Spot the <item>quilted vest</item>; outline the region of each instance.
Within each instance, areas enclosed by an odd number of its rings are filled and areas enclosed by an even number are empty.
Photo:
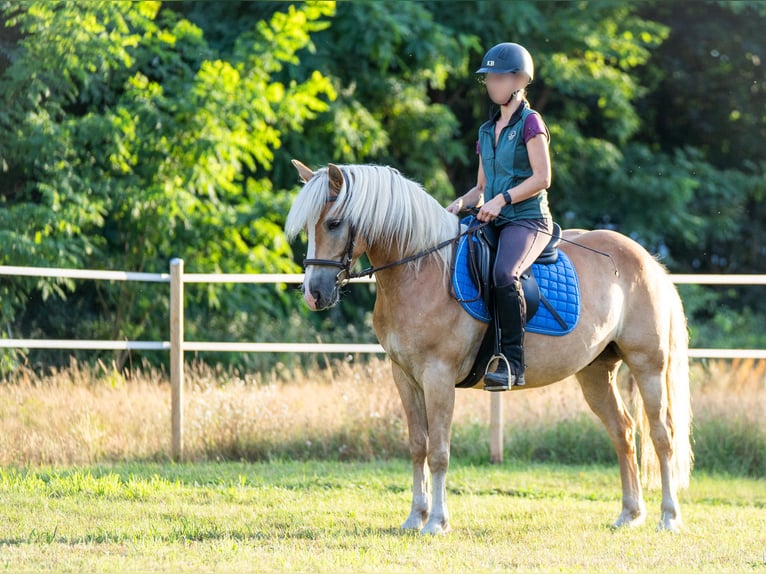
[[[533,174],[526,145],[523,138],[523,129],[525,120],[531,113],[535,113],[525,102],[521,114],[515,114],[510,123],[503,128],[495,148],[494,135],[495,123],[498,116],[482,125],[479,130],[479,145],[483,169],[486,179],[486,186],[484,192],[484,202],[488,201],[506,190],[510,190]],[[551,218],[547,197],[547,191],[544,190],[536,196],[515,204],[506,205],[501,211],[501,215],[508,220]],[[497,225],[502,225],[504,221],[498,221]]]

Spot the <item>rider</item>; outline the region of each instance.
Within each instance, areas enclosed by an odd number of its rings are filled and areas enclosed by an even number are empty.
[[[498,245],[493,277],[495,302],[500,332],[500,346],[505,359],[489,366],[484,378],[486,390],[495,391],[507,390],[514,385],[523,385],[525,369],[523,347],[526,312],[526,305],[520,281],[521,275],[544,250],[552,230],[552,220],[546,195],[551,181],[551,166],[549,152],[549,132],[539,113],[532,110],[526,98],[526,87],[534,78],[534,66],[529,51],[515,43],[501,43],[491,48],[483,58],[482,65],[476,73],[482,75],[491,101],[500,107],[493,117],[480,127],[477,148],[479,159],[477,182],[475,186],[448,206],[447,210],[455,214],[464,209],[481,206],[476,218],[483,222],[493,222],[498,232]]]

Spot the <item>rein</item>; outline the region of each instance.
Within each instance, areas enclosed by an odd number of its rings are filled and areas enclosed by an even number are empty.
[[[564,239],[563,235],[559,237],[560,241],[570,244],[606,257],[611,261],[614,268],[615,276],[619,276],[619,272],[611,254],[599,250],[565,238]],[[498,215],[497,219],[508,224],[515,225],[529,229],[532,229],[531,227],[524,225],[518,220],[509,220],[504,216]],[[538,232],[553,238],[552,233],[540,229],[534,228]],[[474,215],[478,214],[479,209],[474,207],[467,210]],[[487,221],[483,224],[486,225]],[[478,229],[479,227],[474,228]]]
[[[377,267],[371,266],[359,272],[352,272],[351,267],[353,259],[353,253],[355,245],[356,230],[352,225],[346,246],[341,260],[335,260],[311,258],[304,259],[303,264],[304,268],[310,265],[338,267],[339,271],[336,277],[336,284],[342,286],[346,284],[352,279],[364,277],[372,277],[376,272],[402,265],[424,257],[438,251],[451,244],[457,243],[460,238],[481,228],[490,222],[485,222],[471,227],[464,231],[459,231],[456,236],[443,241],[434,246],[417,253]],[[345,170],[341,169],[346,188],[350,191],[350,180]],[[338,200],[339,194],[327,198],[326,202],[334,202]],[[458,230],[461,224],[458,222]]]
[[[432,247],[412,255],[381,266],[375,267],[371,266],[359,272],[350,274],[349,278],[370,277],[376,272],[404,264],[411,262],[436,252],[453,243],[457,243],[459,239],[465,235],[475,232],[479,228],[487,224],[483,224],[471,227],[464,231],[460,232],[455,236],[443,241]]]
[[[492,222],[481,222],[468,228],[464,231],[459,231],[457,235],[441,242],[429,248],[414,254],[380,266],[371,266],[358,272],[352,272],[351,268],[355,243],[356,229],[352,226],[342,259],[337,260],[310,258],[304,259],[303,264],[304,268],[310,265],[339,267],[339,271],[336,277],[336,285],[343,286],[353,279],[364,277],[371,277],[377,272],[402,265],[425,257],[446,247],[451,244],[455,244],[464,236],[473,233],[486,226]],[[562,241],[608,258],[613,264],[615,276],[620,274],[610,254],[568,239],[560,237]],[[517,221],[512,221],[499,214],[497,219],[510,224],[528,227]],[[479,209],[474,207],[466,210],[474,215],[478,213]],[[337,200],[338,196],[330,196],[326,202],[333,202]],[[537,229],[536,231],[552,237],[552,233]],[[344,178],[348,184],[347,176],[343,172]]]
[[[353,256],[353,251],[355,243],[356,230],[352,227],[348,242],[342,259],[338,261],[325,259],[304,259],[303,266],[314,265],[332,266],[340,268],[335,280],[341,287],[352,279],[364,277],[372,277],[376,272],[402,265],[424,257],[440,250],[451,244],[458,242],[460,238],[486,226],[489,222],[480,223],[460,232],[455,236],[445,240],[429,248],[414,254],[380,266],[371,266],[358,272],[352,272],[350,268]],[[327,201],[334,201],[333,198]]]

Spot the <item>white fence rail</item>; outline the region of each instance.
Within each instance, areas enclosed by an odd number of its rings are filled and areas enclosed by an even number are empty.
[[[0,266],[0,276],[19,276],[118,281],[170,283],[170,341],[65,340],[57,339],[0,339],[0,348],[95,350],[151,350],[170,351],[172,442],[172,457],[177,460],[183,456],[183,402],[184,370],[183,355],[185,351],[334,353],[385,353],[379,344],[257,343],[244,343],[185,341],[183,334],[183,286],[188,283],[298,284],[303,280],[303,274],[258,274],[184,273],[182,259],[172,259],[169,273],[157,273],[8,266]],[[746,285],[766,285],[766,274],[746,275],[699,275],[678,274],[670,276],[676,284]],[[689,349],[691,358],[716,358],[720,359],[741,358],[766,359],[766,350],[742,349]],[[502,421],[497,420],[501,395],[493,392],[492,413],[492,427],[502,426]],[[360,278],[351,281],[357,283],[373,283],[373,278]],[[493,460],[497,460],[497,445],[492,445]]]

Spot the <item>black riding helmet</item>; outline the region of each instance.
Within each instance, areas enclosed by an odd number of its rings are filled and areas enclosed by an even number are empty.
[[[498,73],[515,73],[522,72],[526,74],[531,82],[534,76],[534,66],[532,58],[528,51],[522,46],[515,43],[506,42],[495,45],[485,55],[482,61],[482,67],[477,70],[475,74]]]

